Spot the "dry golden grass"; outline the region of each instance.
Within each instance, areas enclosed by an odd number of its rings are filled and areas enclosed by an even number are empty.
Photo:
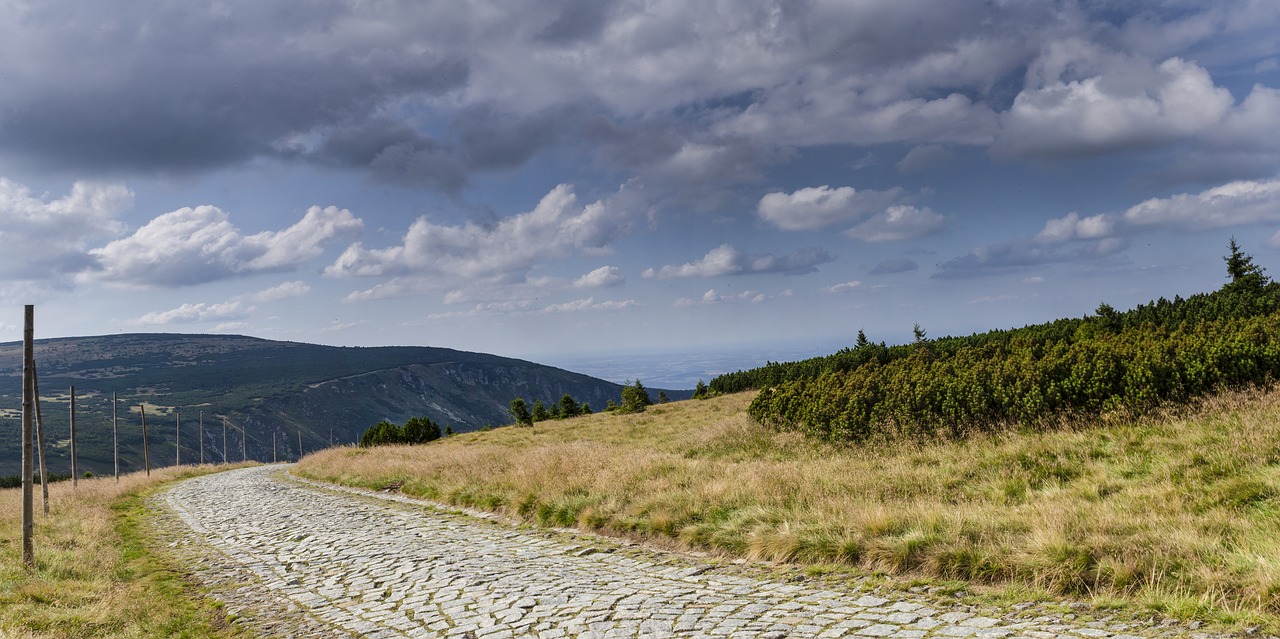
[[[574,526],[770,561],[844,565],[908,577],[1001,585],[1011,590],[1061,594],[1104,601],[1119,599],[1174,615],[1277,626],[1280,600],[1280,389],[1223,394],[1179,415],[1130,420],[1113,416],[1102,423],[1047,433],[1010,433],[951,442],[904,442],[859,448],[824,444],[761,427],[745,415],[751,394],[655,406],[640,415],[599,415],[456,436],[424,446],[327,450],[304,458],[296,472],[312,478],[374,488],[402,481],[404,492],[457,505],[490,509],[542,525]]]
[[[149,479],[143,472],[122,476],[119,485],[110,477],[81,480],[74,492],[69,481],[50,484],[50,516],[41,515],[40,486],[34,491],[36,568],[28,569],[21,565],[21,489],[0,490],[0,635],[18,637],[226,637],[239,635],[180,579],[181,569],[148,549],[146,525],[143,521],[142,495],[158,484],[184,476],[212,471],[213,467],[187,467],[153,470]]]

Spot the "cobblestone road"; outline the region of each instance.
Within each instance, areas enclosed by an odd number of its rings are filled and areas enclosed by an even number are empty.
[[[214,549],[258,582],[250,588],[279,598],[282,606],[304,617],[306,631],[287,622],[265,625],[269,634],[300,636],[512,638],[719,637],[747,638],[920,637],[1029,637],[1037,639],[1152,636],[1170,635],[1170,629],[1135,630],[1122,625],[1098,623],[1073,626],[1051,617],[1019,620],[940,610],[907,598],[827,591],[803,585],[708,573],[705,565],[661,553],[613,552],[609,544],[574,543],[573,537],[522,530],[505,524],[396,501],[322,489],[284,476],[279,466],[250,468],[209,475],[182,482],[166,494],[164,501],[190,529],[182,542]]]

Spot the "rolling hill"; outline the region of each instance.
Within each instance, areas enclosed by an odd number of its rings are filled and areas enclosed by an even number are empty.
[[[152,466],[175,462],[175,433],[180,440],[183,463],[199,461],[199,422],[203,419],[205,460],[222,461],[224,417],[227,423],[227,447],[230,460],[239,460],[243,448],[251,459],[271,460],[274,443],[280,460],[297,458],[300,444],[304,451],[355,440],[365,428],[383,418],[399,423],[411,416],[425,415],[459,432],[510,422],[505,410],[513,396],[554,401],[566,393],[599,409],[620,396],[620,384],[522,360],[434,347],[333,347],[229,335],[125,334],[119,335],[38,340],[35,349],[51,468],[64,473],[68,470],[69,387],[76,387],[79,465],[100,474],[112,469],[112,392],[118,395],[122,471],[143,466],[141,406],[144,402]],[[16,474],[20,463],[21,342],[0,344],[0,475]],[[666,391],[673,399],[689,396],[688,392]]]

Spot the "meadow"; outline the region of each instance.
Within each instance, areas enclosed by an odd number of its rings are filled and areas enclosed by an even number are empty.
[[[141,472],[123,475],[118,485],[112,477],[81,479],[74,490],[70,481],[50,483],[50,514],[42,516],[40,490],[35,486],[35,567],[28,569],[21,564],[21,489],[0,490],[0,636],[22,638],[146,637],[221,638],[245,636],[186,576],[188,570],[157,546],[144,503],[146,496],[167,482],[227,468],[211,466],[186,466],[153,470],[149,477]]]
[[[960,438],[834,443],[764,426],[747,416],[753,392],[658,405],[634,415],[602,414],[452,436],[426,445],[331,449],[307,456],[294,471],[305,477],[376,489],[397,485],[405,493],[454,505],[491,510],[535,525],[573,527],[733,557],[806,566],[813,571],[850,570],[911,584],[961,582],[1001,600],[1078,600],[1131,611],[1245,626],[1280,627],[1280,388],[1270,386],[1213,395],[1192,403],[1131,416],[1120,410],[1063,422],[1048,430],[1025,431],[1012,428]]]

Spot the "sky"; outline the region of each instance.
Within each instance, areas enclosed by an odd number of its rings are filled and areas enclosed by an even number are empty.
[[[1215,289],[1226,281],[1222,257],[1232,236],[1263,266],[1280,273],[1280,12],[1273,1],[789,0],[774,2],[659,0],[334,1],[90,2],[7,0],[0,4],[0,252],[0,341],[21,339],[22,304],[36,304],[36,337],[145,332],[230,333],[321,344],[442,346],[562,364],[583,363],[626,377],[629,358],[689,356],[702,362],[728,352],[773,360],[837,350],[863,330],[872,341],[906,342],[916,322],[932,336],[963,334],[1089,314],[1103,301],[1117,308]]]

